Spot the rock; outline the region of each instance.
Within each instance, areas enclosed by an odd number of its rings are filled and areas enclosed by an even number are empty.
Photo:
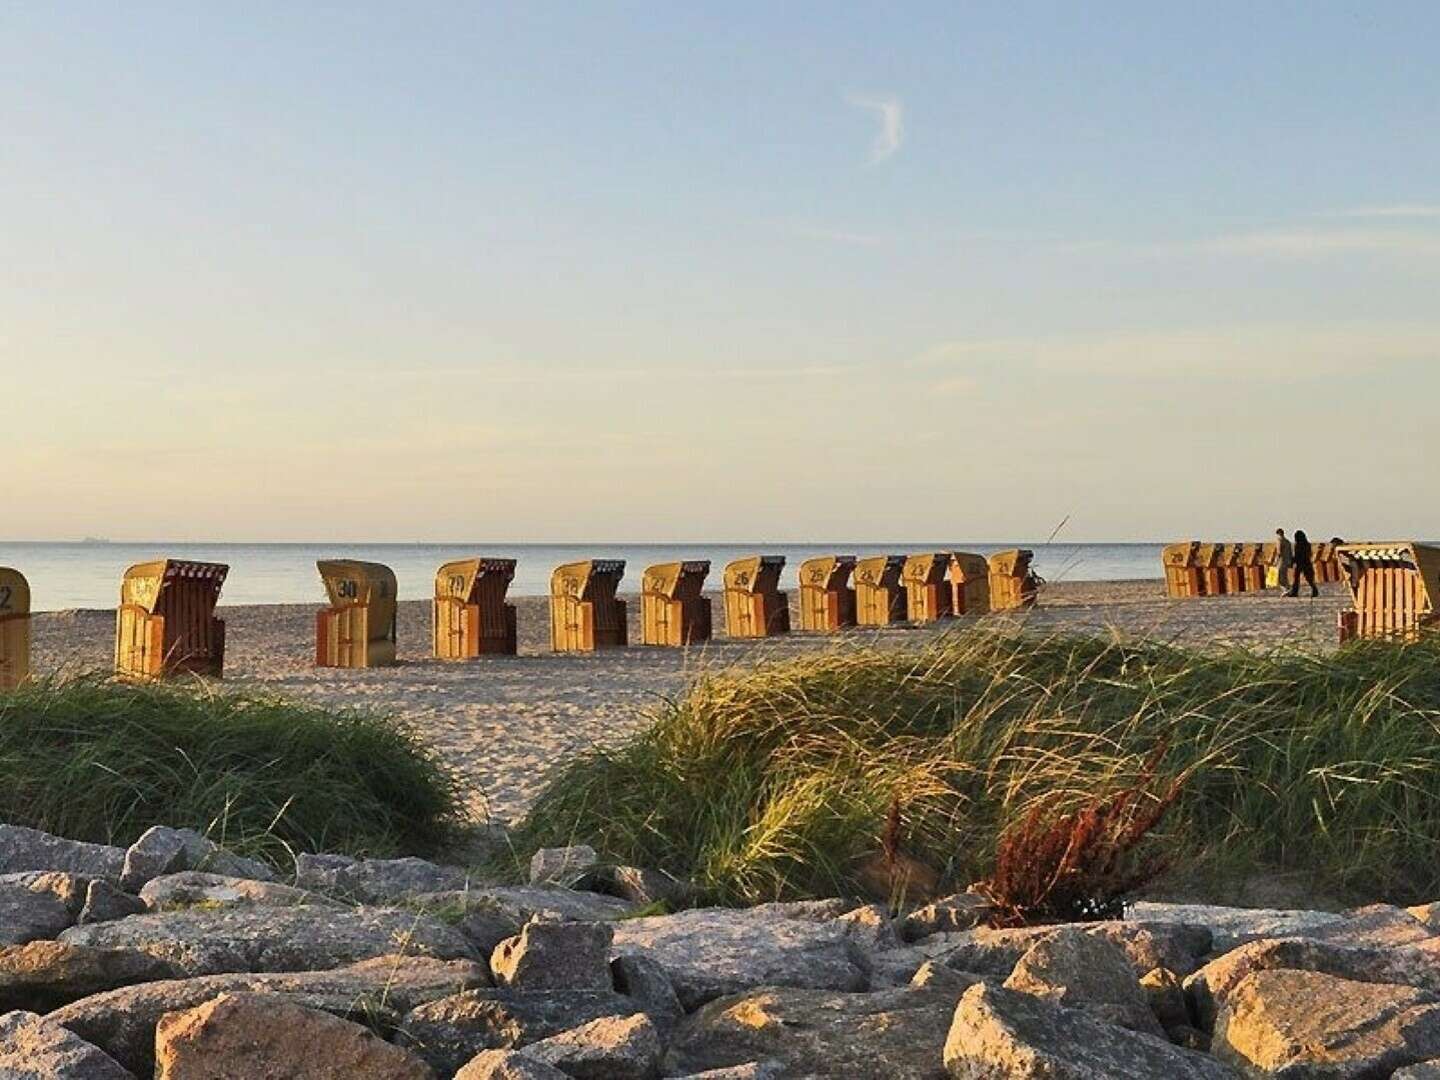
[[[51,941],[37,941],[27,944],[0,948],[0,1012],[13,1009],[47,1012],[75,1000],[119,987],[176,977],[178,973],[170,964],[143,953],[124,949],[97,949]]]
[[[569,1080],[566,1073],[517,1051],[503,1050],[486,1050],[473,1058],[455,1074],[454,1080]]]
[[[856,908],[837,917],[835,921],[848,927],[850,940],[866,950],[875,951],[899,948],[902,944],[897,927],[885,908],[876,903]]]
[[[155,826],[147,830],[126,852],[119,884],[128,891],[137,892],[153,878],[186,870],[204,870],[223,875],[262,881],[273,881],[273,873],[266,864],[239,856],[227,851],[194,830]]]
[[[418,858],[356,860],[341,856],[322,856],[303,854],[296,859],[295,886],[361,903],[389,903],[423,894],[447,891],[464,891],[469,884],[470,873],[462,868],[443,866]]]
[[[238,1077],[302,1077],[308,1080],[353,1080],[357,1077],[383,1077],[398,1080],[433,1080],[430,1070],[415,1055],[382,1039],[363,1026],[268,994],[225,994],[195,1008],[165,1014],[156,1026],[156,1080],[231,1080]]]
[[[0,1076],[7,1080],[135,1080],[133,1075],[107,1054],[65,1029],[31,1012],[11,1011],[0,1016]]]
[[[1197,946],[1203,951],[1211,939],[1204,928],[1179,924],[1139,923],[1117,920],[1072,925],[1074,929],[1111,942],[1124,951],[1137,977],[1159,965],[1186,975],[1197,966]],[[922,943],[946,946],[941,958],[947,966],[992,977],[1000,981],[1007,978],[1022,955],[1038,942],[1064,928],[1060,925],[1042,925],[1012,929],[981,928],[957,934],[933,935]]]
[[[662,1048],[655,1026],[645,1014],[636,1014],[626,1017],[604,1017],[528,1045],[520,1051],[523,1055],[552,1066],[576,1080],[651,1080],[658,1075]]]
[[[530,863],[529,882],[533,885],[553,885],[572,887],[582,880],[598,864],[598,857],[594,848],[587,845],[576,845],[571,847],[543,848],[536,851]]]
[[[614,959],[610,965],[612,983],[615,990],[633,1000],[636,1008],[651,1017],[662,1032],[668,1031],[684,1014],[683,1008],[663,967],[644,955],[622,955]]]
[[[1392,984],[1355,982],[1316,972],[1272,970],[1251,973],[1232,991],[1218,1016],[1210,1052],[1249,1075],[1278,1075],[1301,1077],[1387,1077],[1396,1069],[1440,1056],[1440,996],[1413,988]]]
[[[1435,932],[1424,922],[1405,909],[1383,904],[1375,904],[1349,912],[1339,921],[1326,924],[1308,932],[1304,935],[1315,940],[1339,945],[1389,947],[1437,942]]]
[[[921,964],[912,977],[910,984],[915,987],[925,987],[950,990],[960,993],[981,980],[981,976],[959,971],[932,960],[927,960]]]
[[[258,881],[199,871],[184,871],[152,878],[140,891],[141,910],[156,912],[203,905],[209,908],[247,905],[292,906],[307,904],[330,905],[334,902],[315,893],[278,883]]]
[[[1440,963],[1432,952],[1411,947],[1379,948],[1344,946],[1303,937],[1252,941],[1210,962],[1183,982],[1199,1027],[1212,1029],[1218,1013],[1238,985],[1252,973],[1269,970],[1313,971],[1353,981],[1407,985],[1440,994]]]
[[[0,885],[19,885],[37,892],[49,893],[64,904],[72,919],[78,919],[83,909],[89,886],[98,879],[66,872],[50,871],[34,871],[0,875]]]
[[[597,885],[605,891],[639,906],[666,905],[673,910],[686,907],[694,903],[698,895],[695,886],[663,871],[625,866],[617,866],[603,871],[597,879]]]
[[[426,1060],[440,1076],[449,1076],[481,1051],[492,1049],[515,1049],[560,1033],[584,1023],[607,1016],[628,1016],[637,1011],[635,1001],[613,991],[571,991],[525,992],[507,989],[477,989],[431,1001],[410,1011],[400,1027],[400,1041]]]
[[[1103,1020],[1137,1031],[1162,1036],[1164,1031],[1155,1016],[1124,952],[1111,942],[1077,928],[1064,928],[1036,943],[1021,958],[1004,984],[1006,988],[1031,994],[1058,1005],[1084,1010]]]
[[[90,882],[85,894],[84,903],[76,922],[81,925],[112,921],[144,912],[147,906],[137,897],[123,891],[103,879],[95,879]]]
[[[482,956],[490,957],[501,942],[520,934],[525,921],[517,918],[510,912],[496,905],[487,904],[469,907],[455,925]]]
[[[991,913],[992,907],[983,897],[973,893],[959,893],[933,902],[908,913],[901,921],[900,934],[904,940],[913,942],[937,933],[967,931],[981,925]]]
[[[741,1065],[688,1074],[674,1080],[779,1080],[783,1075],[783,1065],[778,1062],[752,1062]]]
[[[1343,917],[1329,912],[1289,909],[1243,908],[1217,906],[1139,902],[1127,908],[1127,921],[1142,923],[1185,924],[1205,927],[1212,932],[1214,952],[1225,953],[1251,940],[1307,935],[1318,928],[1341,921]]]
[[[1390,1080],[1440,1080],[1440,1061],[1432,1061],[1406,1067],[1393,1073]]]
[[[1231,1069],[1200,1053],[1177,1047],[1163,1040],[1099,1020],[1080,1010],[1063,1008],[1033,996],[980,982],[963,994],[944,1045],[943,1060],[949,1075],[957,1080],[1153,1080],[1235,1080]]]
[[[261,993],[274,995],[345,1018],[397,1025],[404,1014],[428,1002],[488,983],[488,973],[481,964],[471,961],[443,961],[426,958],[385,956],[330,971],[268,974],[230,974],[148,983],[93,995],[54,1011],[46,1018],[62,1025],[111,1054],[139,1076],[152,1075],[156,1025],[164,1014],[196,1007],[224,993]]]
[[[615,925],[614,950],[620,954],[642,954],[663,966],[687,1012],[719,996],[761,986],[781,986],[844,990],[865,990],[868,980],[850,941],[850,927],[834,920],[816,921],[767,905],[747,910],[699,909],[671,915],[624,920]]]
[[[636,910],[635,905],[615,897],[557,887],[504,886],[421,894],[409,900],[409,905],[421,910],[464,911],[484,906],[513,916],[518,928],[535,915],[573,921],[606,921],[627,917]]]
[[[54,938],[72,925],[73,918],[65,903],[46,889],[11,883],[0,885],[0,945],[15,945],[41,939]]]
[[[184,973],[194,976],[229,972],[291,972],[331,968],[376,956],[404,954],[451,959],[474,959],[478,955],[459,931],[419,914],[392,909],[353,909],[308,906],[288,908],[245,907],[139,915],[115,922],[72,928],[61,936],[66,943],[111,948],[134,948],[171,962]]]
[[[529,991],[558,990],[611,990],[612,986],[608,960],[613,933],[612,925],[604,923],[571,923],[531,919],[518,936],[501,942],[491,956],[490,965],[496,986]]]
[[[1139,984],[1145,995],[1150,1010],[1172,1041],[1177,1041],[1174,1034],[1176,1029],[1190,1028],[1192,1024],[1182,983],[1174,973],[1164,968],[1156,968],[1142,977]]]
[[[805,989],[765,988],[714,1000],[684,1020],[675,1032],[665,1064],[667,1073],[698,1072],[766,1060],[779,1062],[785,1076],[842,1076],[852,1080],[889,1080],[893,1077],[928,1077],[941,1075],[941,1053],[961,991],[950,989],[893,989],[861,994]]]
[[[79,875],[117,879],[122,871],[125,855],[124,850],[117,847],[72,841],[20,826],[0,824],[0,874],[34,871],[62,871]]]

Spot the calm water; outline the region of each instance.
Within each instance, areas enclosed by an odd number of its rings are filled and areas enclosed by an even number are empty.
[[[1160,577],[1160,544],[975,544],[947,542],[829,544],[820,547],[773,544],[729,545],[564,545],[294,544],[38,543],[0,542],[0,564],[21,570],[31,583],[34,611],[114,607],[122,573],[130,565],[164,556],[222,562],[231,566],[221,602],[229,604],[316,603],[324,597],[314,562],[321,558],[352,558],[385,563],[396,571],[402,599],[424,599],[433,595],[434,573],[441,562],[480,555],[518,559],[512,595],[546,595],[550,571],[559,564],[590,558],[622,558],[628,563],[622,590],[637,588],[641,571],[650,564],[681,559],[710,559],[712,587],[728,560],[762,551],[787,556],[786,581],[791,581],[801,559],[834,552],[861,554],[961,549],[984,554],[1020,546],[1036,551],[1035,569],[1048,580],[1115,580]]]

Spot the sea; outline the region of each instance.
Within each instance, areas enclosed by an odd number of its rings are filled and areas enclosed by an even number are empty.
[[[510,595],[545,595],[554,566],[586,559],[624,559],[628,567],[621,591],[635,590],[645,566],[684,559],[708,559],[712,566],[710,584],[716,587],[722,567],[733,559],[757,553],[785,555],[788,583],[801,561],[817,555],[840,553],[857,555],[962,550],[986,555],[1020,546],[1035,551],[1034,569],[1049,581],[1104,581],[1160,578],[1160,543],[1078,543],[858,542],[800,545],[759,542],[729,544],[367,543],[326,543],[0,542],[0,565],[20,570],[31,584],[33,611],[114,608],[122,574],[130,565],[165,557],[226,563],[230,568],[221,599],[222,605],[318,603],[325,598],[315,565],[319,559],[346,558],[385,563],[396,572],[401,599],[431,598],[436,569],[446,561],[481,556],[514,558],[518,564]]]

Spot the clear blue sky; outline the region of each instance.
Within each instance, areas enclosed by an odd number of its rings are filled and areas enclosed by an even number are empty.
[[[1440,535],[1434,466],[1440,391],[1440,6],[1432,4],[488,4],[484,5],[0,5],[0,434],[10,491],[2,538],[417,539],[1037,538],[1069,514],[1072,540],[1264,535],[1280,522],[1322,535]]]

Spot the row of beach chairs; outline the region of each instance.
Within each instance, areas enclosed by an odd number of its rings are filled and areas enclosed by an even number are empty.
[[[1035,602],[1040,579],[1031,571],[1032,551],[1017,549],[990,557],[958,552],[872,556],[829,555],[804,561],[798,575],[801,630],[832,633],[853,626],[883,627],[1028,606]],[[218,677],[223,669],[226,624],[214,614],[229,568],[217,563],[164,559],[133,566],[123,575],[116,627],[115,671],[126,677],[155,678],[185,673]],[[398,587],[395,572],[383,564],[353,560],[323,560],[316,563],[329,601],[316,620],[315,664],[322,667],[364,668],[393,664],[396,660]],[[477,558],[443,564],[435,576],[432,648],[437,659],[457,660],[517,652],[517,609],[505,599],[517,565],[513,559]],[[627,603],[616,595],[625,570],[624,560],[591,560],[560,565],[552,574],[550,596],[551,644],[556,652],[580,652],[627,645]],[[684,647],[712,637],[711,599],[702,593],[711,564],[703,559],[652,565],[642,577],[642,637],[645,645]],[[780,587],[784,556],[756,555],[730,562],[723,574],[726,632],[730,638],[766,638],[791,631],[789,597]],[[29,675],[29,585],[18,571],[0,568],[0,687],[15,687]]]
[[[1161,551],[1168,596],[1186,598],[1260,592],[1279,583],[1267,580],[1267,571],[1278,566],[1278,546],[1275,542],[1263,543],[1185,541],[1167,546]],[[1312,558],[1317,582],[1334,582],[1343,579],[1338,545],[1329,542],[1314,544]]]

